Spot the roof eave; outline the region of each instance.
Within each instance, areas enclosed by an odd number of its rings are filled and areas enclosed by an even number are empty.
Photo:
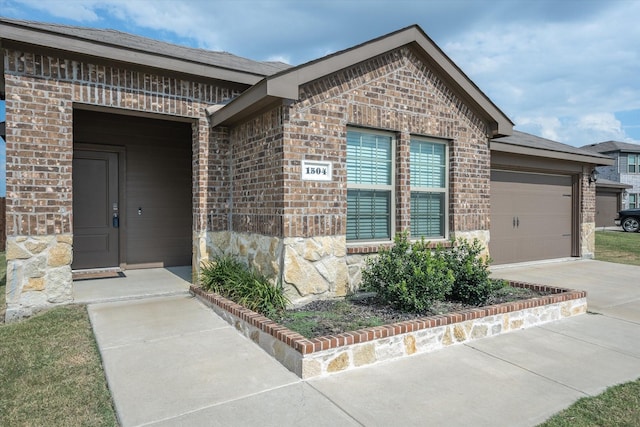
[[[80,54],[148,67],[163,69],[175,72],[237,83],[253,85],[261,80],[264,76],[215,66],[208,64],[180,59],[165,55],[109,44],[101,43],[91,40],[28,27],[24,27],[14,23],[0,22],[0,41],[9,40],[18,43],[34,45],[52,49],[74,52]]]
[[[211,117],[211,127],[222,126],[228,126],[239,122],[256,112],[282,101],[284,97],[274,95],[270,83],[267,79],[264,79],[227,104],[221,107],[213,106],[207,108],[207,112]]]
[[[614,164],[614,159],[594,155],[594,156],[548,150],[537,148],[527,147],[494,141],[490,141],[490,147],[491,151],[522,155],[542,157],[552,159],[556,159],[583,163],[587,163],[599,166],[609,166]]]
[[[618,183],[603,183],[599,180],[597,181],[596,182],[596,188],[601,188],[621,189],[621,190],[633,188],[633,186],[628,184]]]

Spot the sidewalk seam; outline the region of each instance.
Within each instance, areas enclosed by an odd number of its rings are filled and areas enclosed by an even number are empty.
[[[209,332],[218,330],[227,329],[231,326],[225,325],[219,327],[210,328],[193,331],[161,337],[156,338],[152,339],[143,339],[130,342],[130,343],[111,346],[100,347],[104,350],[110,350],[122,348],[127,347],[133,345],[149,343],[154,343],[176,338],[197,334],[205,332]]]
[[[474,347],[470,345],[465,343],[463,345],[497,360],[499,360],[522,370],[530,373],[536,376],[557,384],[577,392],[586,397],[592,396],[591,395],[583,391],[564,383],[541,374],[537,372],[531,370],[525,367],[503,358]]]
[[[241,400],[251,397],[256,396],[269,392],[293,385],[303,382],[300,380],[285,384],[275,387],[269,388],[258,392],[247,394],[236,398],[218,402],[214,404],[190,410],[183,413],[168,417],[152,421],[147,422],[133,426],[131,427],[138,427],[151,426],[158,423],[178,418],[187,415],[211,408]]]

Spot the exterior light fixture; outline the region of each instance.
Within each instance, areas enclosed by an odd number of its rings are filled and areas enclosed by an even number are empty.
[[[589,176],[589,183],[596,183],[598,179],[599,175],[599,172],[594,168],[591,172]]]

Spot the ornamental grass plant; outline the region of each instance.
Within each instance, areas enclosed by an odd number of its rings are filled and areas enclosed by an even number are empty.
[[[272,284],[266,277],[254,269],[249,267],[240,261],[227,255],[222,255],[209,262],[203,263],[200,282],[203,289],[209,291],[214,292],[239,304],[248,309],[255,311],[268,317],[273,316],[287,308],[288,300],[281,286]]]

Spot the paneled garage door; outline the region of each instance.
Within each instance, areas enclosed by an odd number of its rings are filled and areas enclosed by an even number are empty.
[[[567,257],[572,256],[572,211],[573,201],[571,176],[567,176],[492,170],[491,177],[491,205],[490,254],[496,264],[500,264]]]
[[[615,192],[596,191],[596,227],[600,227],[615,226],[614,220],[617,216],[617,212],[620,210],[619,205],[619,193]]]

